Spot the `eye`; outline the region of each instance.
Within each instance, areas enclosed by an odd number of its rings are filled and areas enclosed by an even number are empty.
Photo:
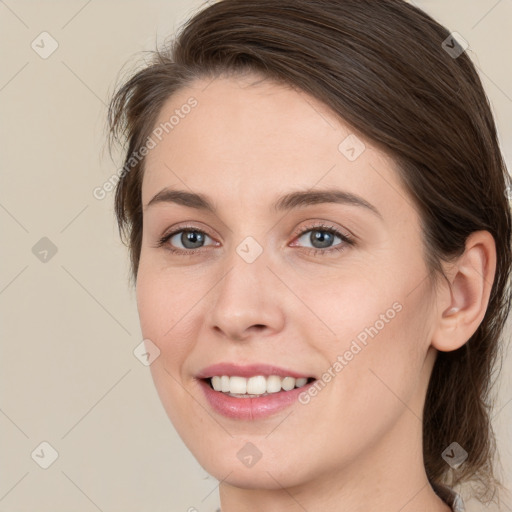
[[[169,239],[171,243],[175,245],[181,243],[185,249],[195,249],[203,246],[207,238],[208,239],[212,240],[208,235],[200,231],[195,231],[183,230],[178,232]]]
[[[295,234],[297,240],[291,244],[292,247],[299,246],[308,252],[316,254],[327,254],[337,251],[341,251],[345,249],[347,245],[354,245],[355,243],[349,235],[341,233],[338,229],[333,226],[326,226],[322,224],[309,227],[308,229],[302,229]],[[192,255],[201,251],[204,246],[211,245],[219,246],[219,243],[214,241],[210,236],[203,231],[192,226],[187,226],[175,230],[163,236],[158,242],[157,247],[164,247],[172,253],[180,255]]]
[[[337,237],[341,242],[341,238],[334,233],[326,230],[315,229],[306,231],[298,240],[304,239],[302,243],[308,242],[312,244],[312,247],[316,248],[321,249],[329,248]]]
[[[203,231],[192,227],[190,228],[182,228],[165,235],[158,241],[158,247],[166,246],[172,252],[183,254],[193,254],[197,249],[201,249],[205,244],[207,240],[213,241],[212,238]]]
[[[354,241],[347,235],[341,233],[339,230],[332,226],[319,225],[311,227],[308,229],[300,231],[297,236],[297,241],[307,249],[312,250],[315,254],[322,253],[329,253],[333,251],[340,251],[345,249],[347,245],[354,245]],[[295,242],[292,246],[297,244]]]

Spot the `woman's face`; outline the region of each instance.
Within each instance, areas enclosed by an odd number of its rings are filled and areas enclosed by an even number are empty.
[[[137,299],[143,337],[161,351],[151,365],[153,380],[170,420],[201,465],[216,478],[241,487],[286,487],[370,465],[379,472],[378,460],[402,457],[406,452],[421,456],[421,419],[424,396],[435,355],[429,343],[433,327],[434,304],[422,251],[419,218],[388,157],[308,95],[278,85],[253,75],[247,78],[219,78],[213,81],[197,81],[170,98],[160,113],[147,156],[142,191],[144,209],[143,238],[137,284]],[[256,395],[276,384],[293,386],[294,380],[260,379],[273,375],[317,379],[297,390],[274,392],[260,398],[234,397],[210,388],[204,376],[261,377],[257,379],[232,379],[233,391],[241,394],[246,383]],[[245,368],[208,368],[225,363]],[[198,194],[211,205],[212,210],[192,194]],[[181,195],[162,192],[183,191]]]

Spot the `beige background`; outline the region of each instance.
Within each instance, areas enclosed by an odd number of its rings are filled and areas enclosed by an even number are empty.
[[[149,370],[132,353],[141,340],[133,291],[128,286],[128,255],[118,239],[112,208],[112,193],[102,201],[93,198],[92,190],[101,185],[119,168],[103,152],[106,103],[122,67],[138,52],[152,48],[204,3],[198,0],[106,1],[92,0],[54,1],[0,0],[0,44],[3,51],[0,82],[2,184],[0,190],[0,219],[2,231],[2,261],[0,279],[1,332],[2,336],[0,422],[1,449],[0,512],[45,511],[187,511],[191,506],[202,512],[214,511],[218,505],[217,481],[205,473],[181,442],[165,414],[154,389]],[[418,5],[469,41],[471,54],[481,73],[496,116],[504,152],[510,167],[512,156],[512,73],[510,63],[512,44],[512,0],[416,0]],[[512,359],[509,355],[504,367],[495,421],[507,487],[512,482],[512,451],[510,429],[512,414]],[[38,35],[45,30],[59,43],[56,51],[45,60],[30,47],[34,39],[40,53],[51,48],[51,40]],[[43,237],[50,239],[58,251],[43,262],[33,253],[46,248]],[[44,470],[35,461],[49,460],[50,449],[38,446],[45,440],[59,453],[55,462]],[[512,510],[511,503],[502,505],[502,510]],[[483,510],[469,503],[469,511]]]

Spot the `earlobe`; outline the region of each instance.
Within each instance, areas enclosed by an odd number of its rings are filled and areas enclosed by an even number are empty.
[[[471,234],[467,239],[465,251],[452,266],[449,279],[450,285],[440,289],[437,299],[442,306],[439,310],[439,316],[435,319],[436,327],[431,340],[431,345],[438,350],[446,352],[456,350],[465,344],[476,331],[485,316],[494,279],[496,267],[496,251],[494,239],[488,231],[479,231]]]

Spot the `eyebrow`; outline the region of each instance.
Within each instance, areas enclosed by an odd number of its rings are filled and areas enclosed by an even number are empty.
[[[382,219],[382,215],[377,208],[361,197],[355,194],[345,191],[337,189],[327,189],[329,190],[301,191],[297,191],[289,193],[279,198],[272,206],[275,212],[285,211],[313,205],[327,203],[346,204],[361,207],[366,209]],[[188,191],[165,188],[156,194],[146,205],[145,209],[153,205],[160,203],[173,203],[192,208],[209,212],[216,214],[216,207],[205,195]]]

